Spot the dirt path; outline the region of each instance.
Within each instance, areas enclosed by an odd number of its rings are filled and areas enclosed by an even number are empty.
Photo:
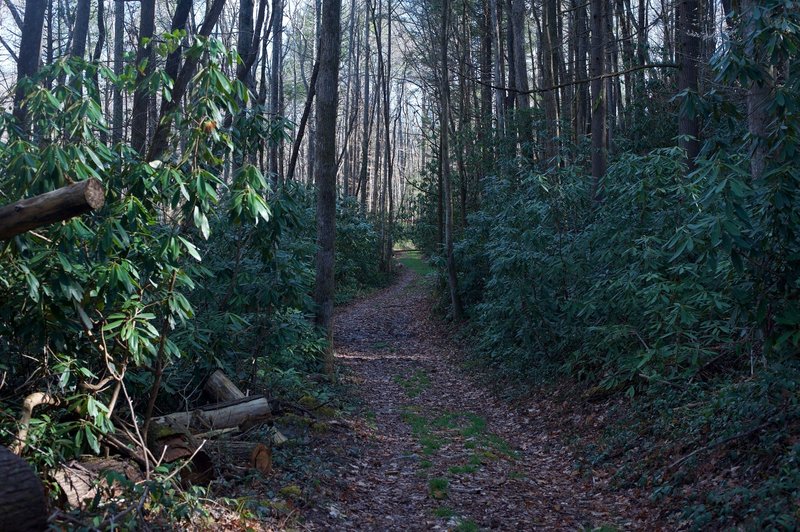
[[[397,281],[389,288],[340,310],[336,318],[337,358],[353,382],[363,408],[359,417],[325,441],[320,452],[337,455],[329,501],[308,510],[302,522],[311,530],[471,530],[592,529],[605,526],[612,530],[644,528],[644,519],[636,502],[577,475],[573,458],[550,423],[537,422],[537,413],[545,404],[528,403],[524,410],[513,409],[469,378],[457,363],[460,354],[431,315],[425,279],[404,267]]]

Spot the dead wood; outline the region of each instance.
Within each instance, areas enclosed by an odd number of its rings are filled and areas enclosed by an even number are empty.
[[[244,398],[245,394],[220,370],[215,370],[208,378],[204,386],[204,391],[217,402],[224,402],[238,400]]]
[[[96,179],[88,179],[58,189],[53,191],[7,205],[0,208],[0,240],[6,240],[26,231],[39,227],[62,221],[100,208],[104,203],[104,191],[101,183]]]
[[[43,487],[33,469],[23,460],[4,447],[0,446],[0,494],[0,530],[11,532],[32,531],[44,530],[47,526],[47,514],[46,501]]]
[[[244,428],[269,418],[271,414],[270,404],[265,397],[258,395],[243,398],[231,401],[209,405],[190,411],[173,413],[153,419],[153,424],[194,431],[205,431],[236,427]]]
[[[22,412],[19,423],[20,426],[15,443],[12,445],[11,450],[14,454],[20,455],[25,447],[29,426],[34,408],[40,405],[57,405],[59,402],[58,398],[47,393],[43,392],[36,392],[27,396],[23,402]]]

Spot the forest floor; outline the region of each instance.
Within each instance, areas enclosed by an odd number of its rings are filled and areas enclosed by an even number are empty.
[[[432,315],[431,287],[422,262],[408,255],[396,281],[389,287],[337,310],[335,322],[336,358],[356,404],[353,414],[340,416],[321,434],[314,436],[307,451],[327,470],[314,476],[314,490],[302,490],[309,496],[292,510],[292,527],[308,530],[512,530],[555,529],[582,530],[648,529],[659,528],[655,513],[640,490],[610,489],[604,474],[580,473],[569,447],[565,420],[551,397],[534,397],[512,404],[498,396],[463,369],[464,349],[452,340],[445,324]]]

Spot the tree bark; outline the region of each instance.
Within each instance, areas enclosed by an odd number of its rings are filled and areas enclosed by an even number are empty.
[[[235,401],[244,398],[245,394],[220,370],[216,370],[208,378],[204,386],[204,391],[217,402]]]
[[[25,107],[23,102],[26,95],[22,81],[38,72],[42,40],[42,34],[47,0],[26,0],[24,18],[17,64],[17,84],[14,101],[14,115],[19,125],[27,130]]]
[[[245,441],[217,440],[206,442],[204,447],[212,456],[217,467],[228,465],[241,468],[244,467],[255,469],[265,475],[269,475],[272,470],[272,452],[269,446],[262,443]]]
[[[283,0],[273,0],[272,8],[273,12],[272,19],[273,23],[272,34],[272,50],[270,96],[270,111],[271,119],[276,120],[281,114],[280,101],[281,103],[282,81],[281,73],[282,67],[283,5]],[[269,171],[275,183],[280,182],[279,173],[279,144],[274,142],[270,144],[269,153]]]
[[[293,143],[290,158],[289,164],[286,176],[287,181],[294,180],[295,171],[300,148],[302,142],[316,92],[316,86],[319,70],[319,57],[314,64],[311,78],[309,83],[307,96],[300,122],[298,126],[298,130]]]
[[[136,60],[136,65],[139,70],[137,77],[134,95],[131,122],[131,146],[141,154],[143,154],[146,146],[148,133],[148,109],[150,97],[150,91],[145,85],[146,80],[154,70],[154,56],[152,44],[152,40],[154,33],[155,9],[155,0],[141,0],[140,22]]]
[[[592,104],[591,133],[592,137],[592,152],[591,157],[592,165],[592,175],[591,196],[594,201],[599,200],[601,194],[600,183],[606,168],[606,153],[605,149],[606,125],[606,105],[604,89],[605,82],[602,78],[604,67],[604,52],[603,48],[605,24],[604,18],[605,6],[608,0],[591,0],[591,58],[590,65]]]
[[[678,90],[687,92],[686,98],[691,98],[698,94],[698,65],[700,48],[698,0],[680,0],[678,7],[678,19],[677,37],[678,45],[676,58],[680,66],[678,78]],[[691,172],[695,167],[695,160],[700,150],[699,135],[699,119],[696,111],[687,105],[683,105],[679,114],[679,127],[680,145],[686,152],[686,159],[687,171]]]
[[[366,213],[367,208],[368,159],[371,119],[369,68],[370,64],[370,47],[369,28],[370,0],[366,1],[364,41],[365,45],[364,74],[364,82],[362,128],[361,163],[359,175],[360,201],[362,212]]]
[[[328,341],[325,356],[325,370],[331,376],[334,370],[333,325],[335,238],[336,192],[336,138],[338,91],[338,79],[341,43],[341,0],[323,0],[319,45],[320,67],[317,88],[315,167],[314,171],[317,191],[316,223],[317,227],[316,281],[315,286],[316,324],[324,330]]]
[[[125,0],[114,0],[114,51],[113,68],[115,76],[121,76],[124,66],[124,40]],[[119,86],[115,83],[113,91],[112,142],[117,143],[123,139],[124,128],[123,123],[123,95]]]
[[[90,0],[78,0],[76,10],[75,21],[72,38],[72,42],[71,55],[75,57],[83,58],[85,53],[90,19]]]
[[[4,447],[0,446],[0,477],[4,478],[0,486],[0,529],[9,532],[22,532],[46,530],[48,513],[46,500],[43,487],[33,469],[23,460]]]
[[[748,129],[751,137],[750,150],[751,156],[750,160],[751,176],[754,181],[760,179],[765,169],[768,149],[766,143],[766,139],[768,135],[769,113],[769,103],[774,83],[771,73],[767,69],[763,69],[763,79],[757,79],[751,80],[747,95],[747,117]],[[759,4],[758,0],[742,0],[742,14],[744,18],[744,25],[745,37],[748,41],[746,48],[747,54],[752,61],[763,62],[764,50],[757,50],[753,42],[754,35],[759,29],[759,21],[755,18],[754,10],[758,8]]]
[[[463,314],[463,310],[458,289],[456,267],[453,254],[453,219],[452,190],[449,151],[449,127],[450,103],[448,57],[448,37],[450,4],[448,0],[443,0],[441,17],[440,50],[440,84],[439,88],[440,104],[440,148],[441,168],[443,195],[442,199],[444,210],[444,226],[445,248],[449,288],[453,317],[454,321],[461,321]]]
[[[100,182],[95,179],[89,179],[72,184],[53,191],[7,205],[0,208],[0,240],[6,240],[26,231],[39,227],[62,221],[99,208],[104,204],[104,191]]]
[[[265,397],[257,395],[221,403],[208,405],[191,411],[177,412],[162,416],[153,418],[150,424],[160,426],[166,426],[183,429],[200,430],[212,430],[244,426],[259,422],[269,418],[271,411],[269,403]]]

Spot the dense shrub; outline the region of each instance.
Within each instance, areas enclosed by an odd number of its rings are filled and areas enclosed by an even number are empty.
[[[120,421],[142,423],[155,403],[155,411],[186,407],[198,397],[201,381],[213,368],[222,367],[248,386],[275,394],[300,393],[304,374],[318,371],[324,340],[312,321],[315,243],[314,193],[299,185],[287,184],[277,187],[250,162],[259,148],[285,134],[285,122],[256,111],[241,114],[240,104],[249,100],[246,88],[221,74],[238,60],[216,40],[198,39],[186,53],[203,58],[186,100],[175,120],[179,125],[168,142],[181,147],[163,160],[148,162],[127,145],[106,146],[110,133],[98,105],[96,76],[132,92],[137,74],[132,66],[120,79],[106,69],[73,58],[46,68],[28,85],[27,107],[31,131],[21,129],[10,114],[0,115],[0,204],[51,190],[75,180],[97,178],[103,182],[107,200],[102,210],[14,237],[0,247],[0,432],[4,445],[13,442],[23,396],[34,391],[48,392],[58,404],[37,408],[29,431],[27,456],[40,467],[55,467],[60,461],[85,452],[99,452],[102,439]],[[375,229],[353,203],[341,202],[338,283],[351,294],[380,282]],[[147,86],[168,85],[172,82],[158,70]],[[233,116],[230,127],[222,127],[227,116]],[[71,84],[56,83],[69,76]]]
[[[796,495],[800,487],[797,457],[797,391],[800,378],[796,359],[800,335],[800,184],[797,155],[800,144],[800,76],[789,75],[799,68],[800,12],[777,0],[760,3],[750,24],[740,24],[718,50],[712,62],[718,87],[701,97],[690,93],[629,108],[632,124],[624,131],[615,130],[611,162],[600,185],[601,201],[591,202],[586,146],[576,146],[569,155],[575,166],[554,165],[551,161],[532,162],[496,148],[497,161],[481,182],[480,204],[459,233],[455,248],[459,287],[469,318],[468,329],[477,339],[476,358],[504,376],[528,384],[556,376],[585,381],[590,398],[624,393],[635,399],[619,423],[611,423],[597,462],[620,455],[632,466],[626,481],[654,487],[654,499],[672,495],[688,482],[704,482],[705,495],[691,498],[684,514],[697,526],[723,527],[743,523],[752,528],[793,528],[797,518]],[[669,109],[699,112],[704,118],[704,146],[693,170],[687,171],[684,152],[674,147],[674,122],[662,119]],[[436,241],[437,214],[435,172],[422,178],[414,215],[415,234],[430,253],[440,253]],[[763,109],[768,115],[764,135],[748,134],[748,108],[732,88],[757,86],[775,84]],[[764,153],[763,171],[750,165],[754,153]],[[693,474],[705,459],[711,462],[703,473]],[[707,479],[714,474],[720,482],[709,489]],[[688,458],[671,468],[675,455]],[[515,147],[515,138],[497,141]]]

